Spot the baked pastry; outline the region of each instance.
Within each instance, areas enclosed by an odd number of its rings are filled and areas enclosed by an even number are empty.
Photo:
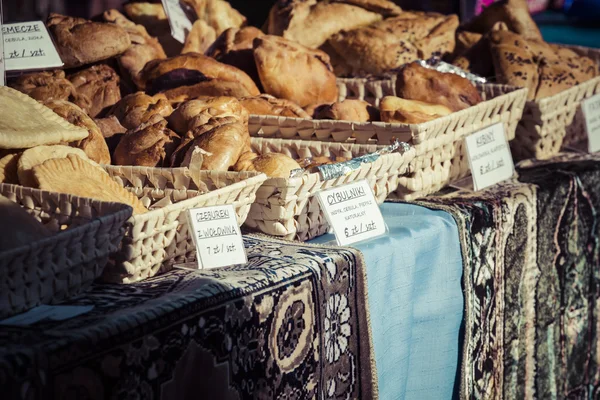
[[[232,97],[220,96],[222,97],[208,97],[187,101],[178,107],[169,118],[169,124],[176,132],[182,135],[189,131],[206,124],[212,119],[214,121],[225,118],[233,117],[235,121],[244,124],[248,124],[248,112],[236,98]]]
[[[55,144],[63,142],[82,140],[89,135],[88,130],[71,124],[48,108],[30,97],[16,90],[0,85],[0,142],[0,149],[23,149],[46,144]]]
[[[70,146],[82,149],[90,159],[100,164],[110,164],[110,154],[105,140],[100,130],[93,120],[82,111],[79,107],[72,103],[66,101],[56,100],[51,100],[43,103],[66,120],[74,125],[87,129],[89,134],[85,139],[68,142]]]
[[[13,80],[11,80],[9,86],[39,101],[54,100],[65,100],[70,101],[76,104],[84,110],[89,110],[91,106],[91,100],[85,95],[78,93],[74,85],[65,76],[65,72],[61,70],[45,71],[22,75]]]
[[[121,27],[111,24],[90,21],[85,19],[70,17],[54,13],[50,13],[47,22],[47,26],[54,39],[57,50],[66,68],[70,68],[105,60],[123,53],[131,44],[129,37]]]
[[[214,30],[216,37],[229,28],[235,28],[243,26],[246,22],[246,18],[231,6],[227,1],[221,0],[183,0],[183,2],[191,7],[195,12],[198,19],[203,21]]]
[[[140,80],[140,73],[148,61],[159,59],[165,59],[166,55],[158,39],[149,35],[144,26],[136,24],[128,19],[116,10],[108,10],[103,15],[105,20],[123,28],[128,34],[132,44],[125,52],[118,57],[119,66],[122,72],[138,89],[141,87]],[[132,3],[136,5],[141,3]]]
[[[166,118],[173,112],[173,108],[165,96],[161,94],[150,96],[142,92],[137,92],[124,97],[109,111],[108,116],[114,115],[120,121],[121,125],[128,129],[134,129],[143,123],[148,121],[153,115],[158,114]]]
[[[396,95],[404,99],[421,101],[426,103],[444,105],[454,112],[476,105],[482,101],[481,97],[476,87],[467,79],[452,73],[444,73],[431,69],[423,67],[416,63],[411,63],[402,68],[397,75],[396,88]]]
[[[104,64],[93,66],[70,75],[68,78],[72,83],[78,94],[87,97],[90,101],[89,108],[85,111],[93,118],[105,112],[121,99],[120,86],[120,78],[112,68]]]
[[[21,153],[17,152],[8,154],[0,158],[0,183],[18,184],[19,183],[17,171],[17,166]]]
[[[70,154],[74,154],[87,161],[89,160],[86,154],[80,149],[63,145],[53,145],[49,146],[38,146],[25,150],[19,158],[18,158],[16,171],[18,179],[18,183],[21,185],[34,188],[37,187],[37,182],[33,175],[33,168],[50,159],[59,158],[65,158]]]
[[[267,94],[262,94],[258,96],[239,99],[242,105],[250,114],[261,115],[270,115],[288,117],[309,119],[312,117],[298,105],[291,101],[283,99],[279,99]]]
[[[349,121],[359,122],[380,121],[378,109],[363,100],[351,99],[347,99],[341,102],[337,102],[330,105],[323,105],[316,108],[313,116],[316,119],[327,119]]]
[[[103,201],[124,203],[133,207],[133,215],[144,213],[148,211],[137,197],[113,180],[104,170],[91,164],[80,157],[70,153],[66,158],[51,159],[33,168],[33,174],[40,189],[95,199]]]
[[[509,30],[526,38],[537,39],[542,40],[542,36],[537,25],[530,15],[529,8],[526,0],[500,0],[485,8],[482,13],[463,26],[464,30],[481,33],[484,34],[491,30],[494,25],[499,22],[504,22],[507,26]]]
[[[206,152],[201,168],[205,170],[226,171],[234,165],[235,165],[243,151],[247,150],[247,144],[249,137],[247,127],[239,123],[231,123],[227,124],[220,124],[208,131],[200,133],[196,132],[193,134],[194,138],[183,145],[183,149],[177,149],[181,152],[186,149],[180,166],[185,167],[189,165],[196,147]]]
[[[337,100],[338,91],[335,77],[327,55],[319,50],[313,50],[283,38],[269,35],[254,39],[254,56],[260,80],[265,92],[279,98],[290,100],[302,107],[317,103],[331,103]]]
[[[185,40],[185,42],[181,54],[192,53],[197,53],[204,54],[216,39],[217,37],[215,30],[203,20],[199,19],[194,22],[191,30]]]
[[[126,128],[122,126],[118,119],[113,115],[107,117],[98,119],[94,119],[94,121],[102,133],[103,136],[109,149],[110,154],[113,154],[116,147],[127,130]]]
[[[299,165],[309,173],[315,173],[319,172],[318,167],[324,165],[328,165],[337,163],[342,162],[349,161],[349,158],[337,156],[337,157],[318,156],[318,157],[309,158],[307,159],[299,160]]]
[[[189,86],[209,80],[213,79],[224,82],[230,82],[242,87],[251,95],[258,95],[260,92],[250,77],[242,71],[234,67],[219,62],[210,57],[195,53],[190,53],[163,60],[154,60],[146,64],[141,74],[143,87],[150,93],[156,93],[184,86]]]
[[[157,36],[170,35],[170,28],[167,15],[161,3],[141,2],[131,2],[133,3],[128,3],[123,6],[124,11],[128,18],[136,24],[141,25],[146,28],[148,33],[153,36]]]
[[[490,43],[490,35],[495,31],[508,30],[506,23],[500,22],[494,25],[491,31],[483,35],[476,33],[468,32],[464,31],[457,34],[457,47],[452,63],[462,69],[483,77],[494,77],[494,68],[491,56]],[[473,43],[474,40],[479,37],[479,40]],[[459,49],[458,43],[461,43]]]
[[[348,67],[343,67],[344,71],[350,70],[353,75],[367,74],[380,74],[410,62],[420,59],[428,59],[435,55],[441,57],[453,52],[455,45],[455,32],[459,23],[456,15],[445,16],[434,13],[419,13],[405,12],[400,15],[365,27],[361,27],[350,31],[342,31],[329,38],[328,43],[336,53],[336,57],[344,60]]]
[[[326,0],[322,1],[314,0],[277,0],[271,9],[266,26],[266,32],[271,35],[277,35],[311,48],[317,48],[324,44],[329,37],[343,30],[350,30],[379,21],[386,17],[397,16],[403,11],[391,1],[381,0],[340,0],[332,1]]]
[[[234,167],[234,170],[239,171],[255,171],[265,173],[268,177],[275,178],[289,178],[292,170],[301,169],[301,167],[298,162],[286,155],[279,153],[269,153],[258,155],[252,152],[243,153]]]
[[[206,55],[214,58],[220,62],[233,66],[247,73],[260,88],[261,86],[255,61],[253,51],[253,42],[255,38],[265,36],[260,30],[251,26],[240,28],[230,28],[224,31],[212,44],[206,52]]]
[[[433,104],[415,100],[408,100],[393,96],[385,96],[380,103],[380,113],[382,122],[412,124],[418,124],[442,117],[453,113],[448,107],[441,105]]]
[[[144,123],[135,129],[129,131],[122,137],[113,154],[113,163],[116,165],[131,165],[136,166],[159,167],[165,165],[165,160],[169,160],[173,152],[179,144],[179,137],[171,130],[167,128],[167,122],[161,115],[155,115],[146,123]]]
[[[185,80],[186,84],[179,84],[176,78],[168,84],[175,87],[169,89],[165,89],[160,92],[167,98],[169,102],[175,106],[184,102],[195,99],[205,97],[217,97],[224,96],[238,98],[246,97],[252,95],[244,86],[236,82],[223,81],[215,79],[205,80],[195,83],[191,83]],[[169,75],[172,78],[175,73]]]
[[[559,53],[542,41],[536,40],[527,40],[521,36],[509,31],[495,31],[490,34],[490,46],[497,82],[499,83],[528,88],[528,100],[535,100],[551,96],[578,84],[586,81],[598,75],[598,67],[596,63],[587,57],[568,58],[561,59],[558,54],[562,54],[567,57],[572,54],[565,52]]]
[[[23,246],[28,245],[36,241],[50,236],[50,232],[34,217],[24,210],[21,206],[5,197],[0,194],[0,219],[4,227],[9,227],[12,229],[4,229],[0,230],[0,252],[11,250]]]

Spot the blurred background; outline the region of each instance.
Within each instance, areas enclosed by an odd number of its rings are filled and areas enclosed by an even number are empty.
[[[580,45],[590,47],[600,47],[600,0],[529,0],[529,7],[544,36],[545,40],[550,42]],[[125,1],[117,0],[1,0],[3,4],[4,18],[5,23],[33,20],[44,20],[49,12],[57,12],[87,18],[91,18],[110,8],[119,8]],[[454,13],[460,15],[462,20],[467,20],[487,5],[491,4],[494,0],[395,0],[397,4],[406,9],[426,11],[435,11],[447,14]],[[229,0],[232,5],[247,17],[250,25],[262,27],[274,0]],[[145,0],[153,3],[161,1]]]

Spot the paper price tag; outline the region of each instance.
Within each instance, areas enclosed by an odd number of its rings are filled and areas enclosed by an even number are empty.
[[[192,23],[187,16],[179,1],[180,0],[162,0],[162,3],[168,18],[172,36],[181,43],[184,43],[187,35],[192,29]]]
[[[4,49],[3,30],[3,22],[2,24],[3,18],[2,7],[1,0],[0,1],[0,86],[5,86],[6,82]]]
[[[465,138],[468,159],[472,174],[474,189],[478,191],[503,181],[512,177],[514,170],[514,165],[511,153],[504,132],[504,127],[502,123],[498,123],[475,133]]]
[[[39,21],[31,22],[7,24],[2,26],[3,41],[4,47],[3,51],[6,71],[26,70],[52,68],[64,66],[59,55],[43,22]]]
[[[357,182],[326,190],[317,193],[321,208],[334,231],[338,244],[343,246],[369,239],[385,234],[387,230],[384,219],[367,180]]]
[[[197,252],[198,268],[214,268],[232,265],[247,263],[247,256],[245,250],[241,233],[237,221],[235,210],[232,205],[226,205],[222,206],[216,206],[193,209],[189,210],[189,223],[192,228]]]
[[[595,152],[600,151],[600,94],[598,94],[581,102],[582,111],[585,119],[586,131],[588,139],[588,152]]]

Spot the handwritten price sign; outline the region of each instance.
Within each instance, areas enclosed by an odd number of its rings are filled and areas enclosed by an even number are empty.
[[[364,180],[319,192],[317,194],[321,207],[329,223],[332,227],[339,245],[343,246],[380,236],[386,233],[386,227],[381,212],[368,182]]]
[[[63,64],[44,24],[40,21],[23,23],[7,24],[2,26],[3,48],[3,52],[5,60],[5,66],[7,71],[41,69],[61,67]]]
[[[247,263],[247,258],[235,211],[232,205],[226,205],[224,206],[217,206],[194,209],[189,210],[188,218],[193,231],[196,246],[198,263],[198,268],[214,268],[232,265]]]
[[[477,191],[511,178],[514,172],[514,165],[509,146],[506,140],[503,123],[498,123],[473,134],[465,138],[468,159],[471,169],[474,188]]]

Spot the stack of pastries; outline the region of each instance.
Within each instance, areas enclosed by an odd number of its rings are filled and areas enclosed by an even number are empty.
[[[539,100],[556,94],[598,76],[598,65],[594,60],[580,55],[567,47],[546,43],[529,13],[526,0],[501,0],[488,7],[477,17],[465,25],[457,32],[455,53],[452,57],[452,63],[475,74],[493,79],[498,83],[528,88],[528,100]]]

